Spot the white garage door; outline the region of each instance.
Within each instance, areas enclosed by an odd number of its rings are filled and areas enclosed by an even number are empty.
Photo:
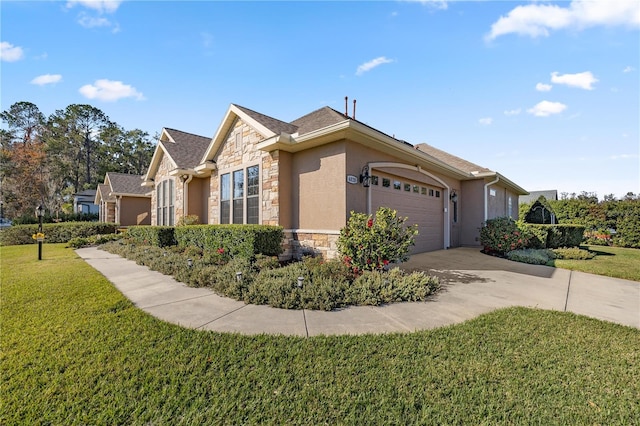
[[[378,175],[377,184],[371,184],[371,205],[373,214],[380,207],[388,207],[398,211],[398,216],[407,218],[406,225],[418,224],[418,234],[415,240],[415,246],[411,248],[411,253],[417,253],[436,250],[444,248],[443,222],[444,218],[443,207],[443,200],[444,192],[442,188],[411,181],[398,177],[373,173]]]

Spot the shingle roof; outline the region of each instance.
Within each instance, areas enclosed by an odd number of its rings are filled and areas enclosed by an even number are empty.
[[[276,134],[286,133],[291,134],[295,133],[297,131],[297,127],[294,125],[257,112],[247,108],[234,104],[238,108],[255,120]]]
[[[415,148],[445,163],[466,173],[479,172],[493,172],[489,169],[470,162],[461,158],[448,153],[425,143],[415,144]]]
[[[211,138],[201,136],[181,131],[175,129],[165,128],[167,132],[175,142],[165,141],[160,142],[175,162],[178,169],[191,169],[199,165],[201,160],[211,141]]]
[[[107,187],[106,192],[102,189],[102,184],[101,187],[102,196],[104,197],[110,193],[116,195],[120,194],[139,195],[146,195],[149,189],[141,186],[142,180],[142,175],[136,175],[120,173],[108,172],[107,175],[111,188]]]
[[[319,129],[350,119],[350,118],[329,107],[325,106],[291,122],[291,125],[295,126],[299,135],[305,134],[315,130]]]
[[[110,195],[110,189],[109,185],[105,184],[99,184],[97,193],[99,193],[102,200],[109,202],[111,202],[115,201],[115,197]]]

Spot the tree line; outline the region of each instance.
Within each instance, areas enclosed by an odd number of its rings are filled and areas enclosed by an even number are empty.
[[[69,213],[73,195],[85,189],[94,189],[103,182],[106,172],[116,172],[134,174],[144,174],[149,166],[155,147],[154,139],[146,132],[139,129],[127,130],[113,121],[99,109],[87,104],[72,104],[46,117],[35,104],[28,102],[16,102],[0,114],[3,126],[0,130],[0,197],[4,217],[12,218],[34,214],[35,207],[41,204],[52,214]]]
[[[577,224],[585,226],[585,240],[586,244],[609,245],[614,245],[622,247],[640,248],[640,196],[630,192],[620,199],[608,194],[601,202],[595,193],[583,192],[577,195],[562,193],[560,200],[548,200],[542,196],[533,202],[520,204],[519,209],[519,217],[526,222],[535,223],[550,223],[550,213],[554,214],[556,222],[562,224]],[[545,209],[535,209],[536,202]]]

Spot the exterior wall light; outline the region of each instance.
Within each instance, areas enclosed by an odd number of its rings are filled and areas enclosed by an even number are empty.
[[[362,187],[368,188],[370,185],[371,181],[371,177],[369,173],[369,166],[365,165],[362,170],[360,177],[360,183],[364,186]]]
[[[456,191],[454,189],[451,194],[450,198],[453,203],[457,203],[458,199],[458,196]]]

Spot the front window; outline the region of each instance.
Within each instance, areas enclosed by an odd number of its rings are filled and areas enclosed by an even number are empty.
[[[259,166],[255,165],[247,168],[220,175],[220,224],[259,224]]]
[[[157,225],[162,226],[174,226],[174,212],[175,196],[174,179],[166,179],[158,184],[156,189],[157,203]]]

